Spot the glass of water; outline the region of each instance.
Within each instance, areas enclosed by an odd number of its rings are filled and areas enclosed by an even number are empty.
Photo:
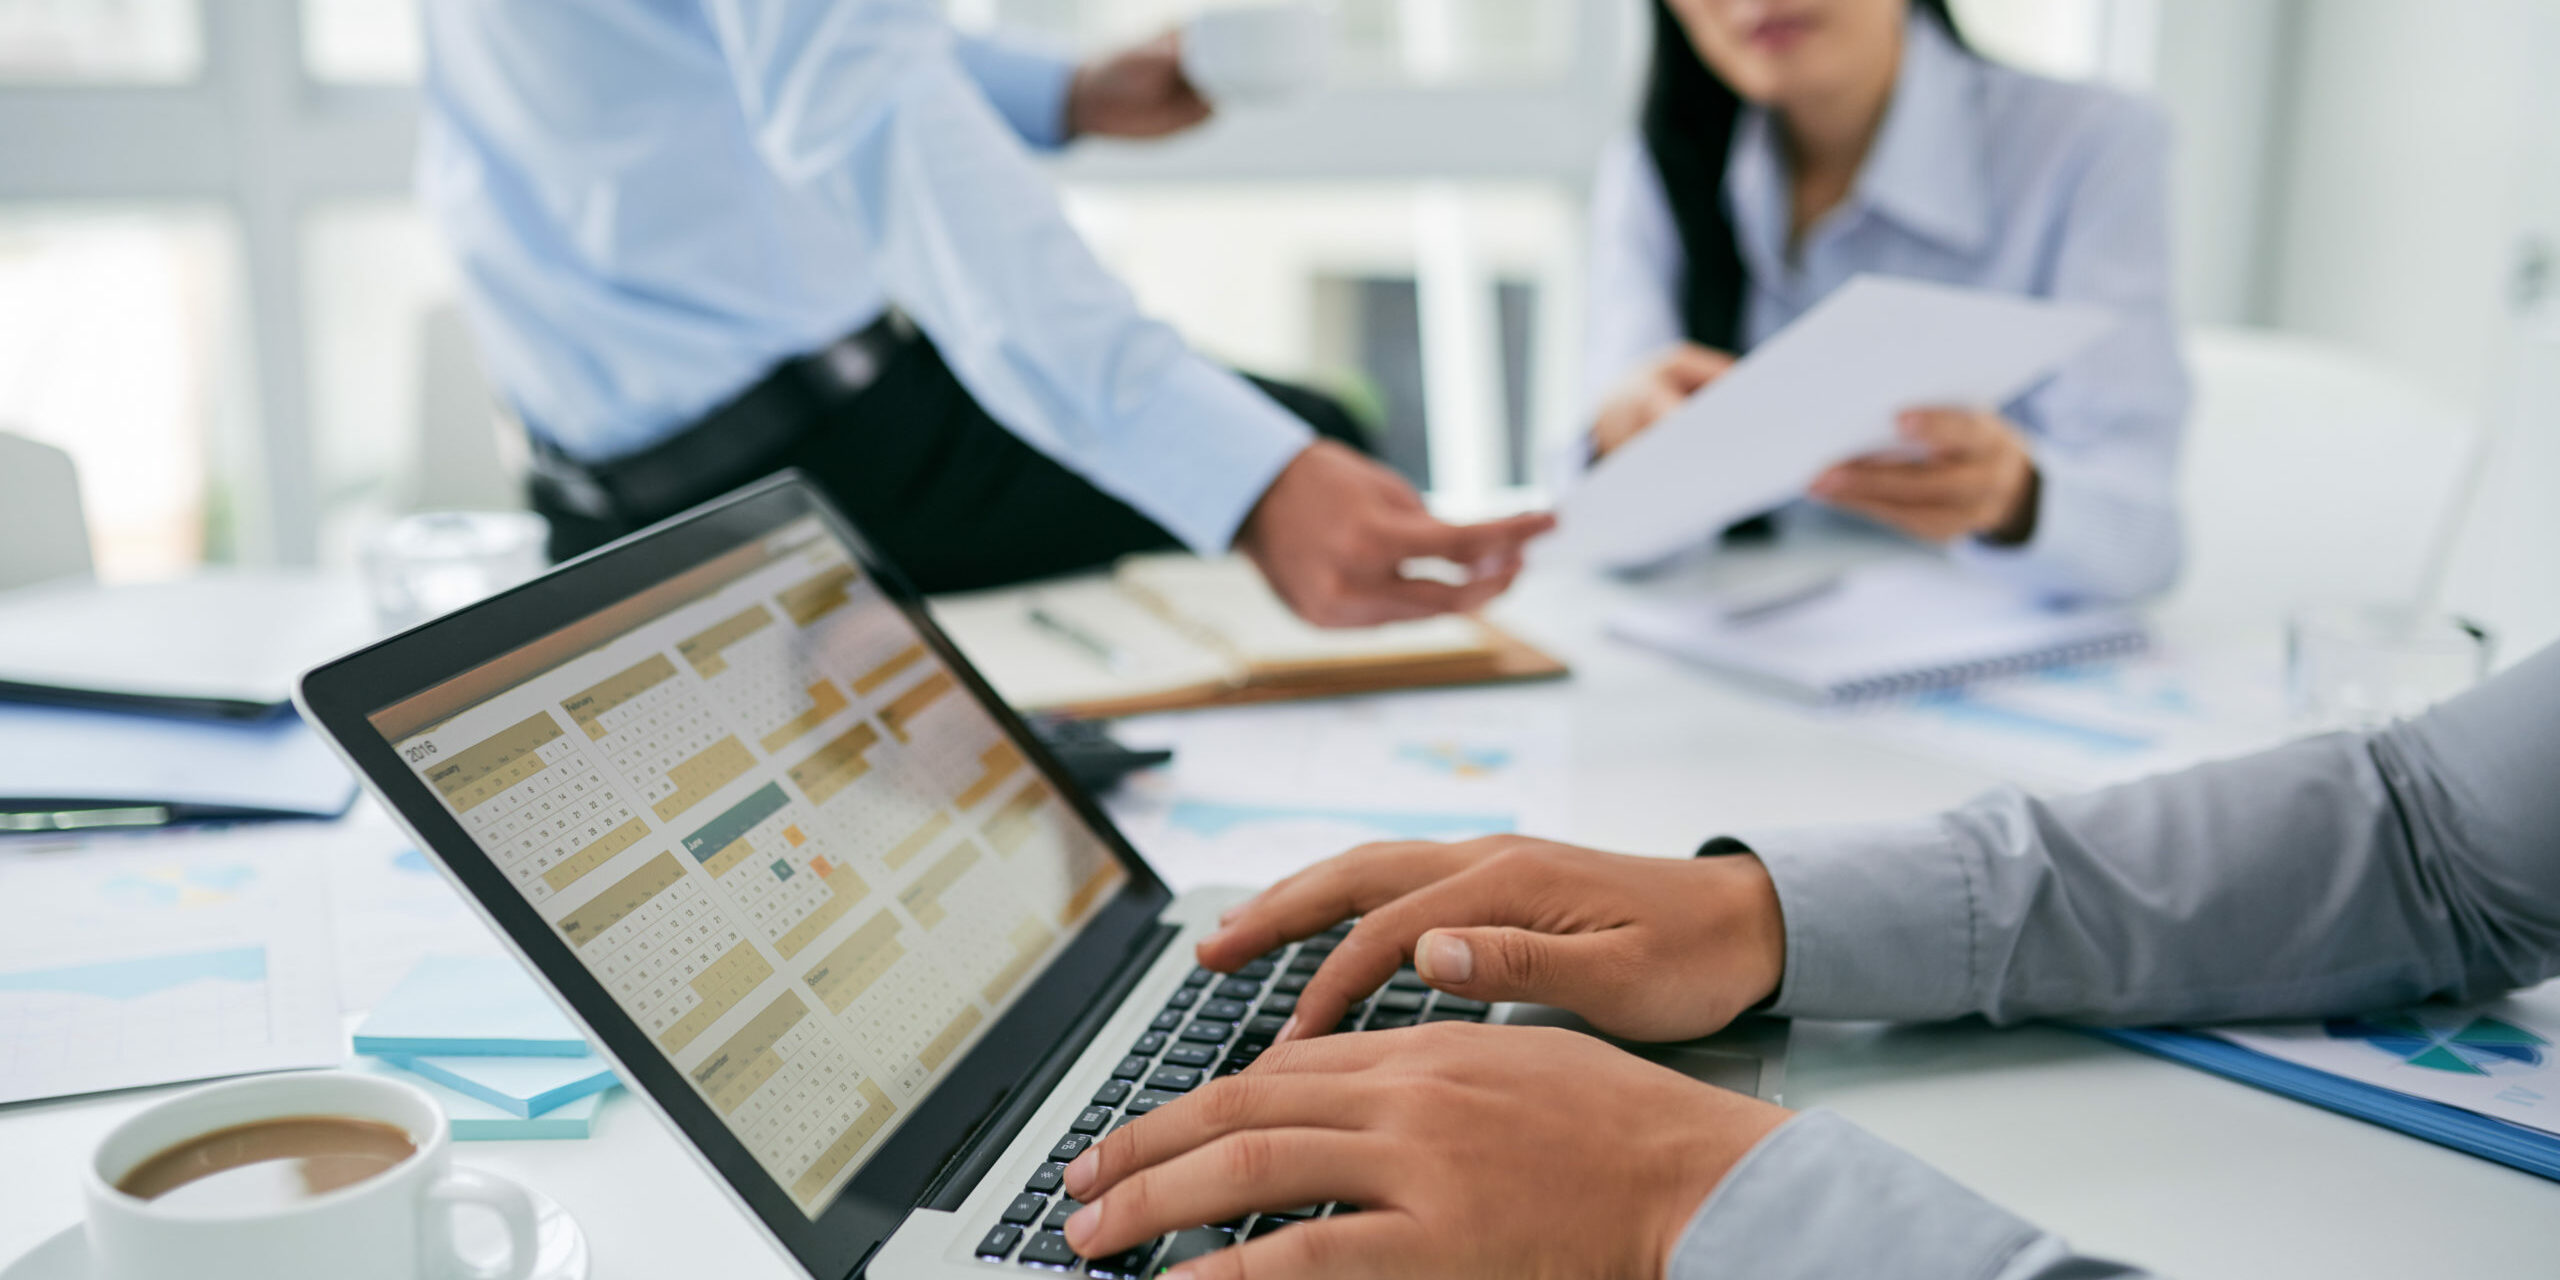
[[[365,576],[378,619],[387,631],[398,631],[475,602],[540,574],[547,566],[547,524],[540,516],[523,512],[424,512],[398,519],[368,542],[364,557]]]
[[[2295,720],[2309,729],[2374,728],[2417,713],[2478,683],[2489,671],[2493,648],[2489,634],[2476,624],[2456,616],[2404,606],[2372,604],[2327,604],[2296,610],[2287,623],[2287,666],[2289,705]]]

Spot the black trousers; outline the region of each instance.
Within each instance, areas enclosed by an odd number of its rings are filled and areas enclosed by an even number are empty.
[[[990,417],[959,382],[928,340],[918,337],[902,345],[870,386],[834,407],[814,411],[806,429],[766,470],[800,467],[821,485],[879,550],[926,592],[978,589],[1103,566],[1126,554],[1178,547],[1171,533],[1025,443]],[[551,522],[551,556],[564,560],[663,518],[674,511],[622,512],[603,520],[570,509],[538,481],[533,488],[533,507]],[[1368,451],[1364,430],[1339,401],[1311,389],[1253,377],[1255,385],[1322,435]]]

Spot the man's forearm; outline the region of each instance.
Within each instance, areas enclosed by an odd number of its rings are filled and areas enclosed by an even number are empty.
[[[2003,791],[1936,818],[1892,826],[1740,834],[1771,870],[1786,919],[1788,961],[1777,1009],[1803,1015],[1930,1019],[1979,1014],[2004,1022],[2047,1016],[2146,1023],[2319,1015],[2446,996],[2483,998],[2560,972],[2560,667],[2555,649],[2419,719],[2372,735],[2334,735],[2089,795],[2047,801]]]

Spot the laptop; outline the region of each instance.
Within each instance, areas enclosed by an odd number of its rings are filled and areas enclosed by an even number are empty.
[[[1022,1275],[1028,1267],[1132,1278],[1333,1207],[1307,1205],[1186,1232],[1113,1259],[1076,1259],[1063,1240],[1062,1166],[1107,1131],[1255,1060],[1343,929],[1280,949],[1230,976],[1196,968],[1190,950],[1244,889],[1174,894],[935,625],[922,601],[807,480],[787,472],[580,558],[537,580],[318,668],[302,678],[298,704],[772,1244],[810,1278]],[[1783,1073],[1783,1023],[1650,1052],[1706,1079],[1774,1099]],[[1436,994],[1406,972],[1353,1012],[1361,1031],[1439,1020],[1562,1022],[1557,1011],[1484,1005]]]

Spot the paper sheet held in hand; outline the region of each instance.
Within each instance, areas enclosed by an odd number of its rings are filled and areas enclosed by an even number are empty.
[[[1795,500],[1826,466],[1895,446],[1894,415],[1917,406],[2004,406],[2035,386],[2114,327],[2117,318],[2103,309],[1877,276],[1860,276],[1747,356],[1711,385],[1596,466],[1560,504],[1560,545],[1577,558],[1611,564],[1639,564],[1703,542],[1730,524]]]

